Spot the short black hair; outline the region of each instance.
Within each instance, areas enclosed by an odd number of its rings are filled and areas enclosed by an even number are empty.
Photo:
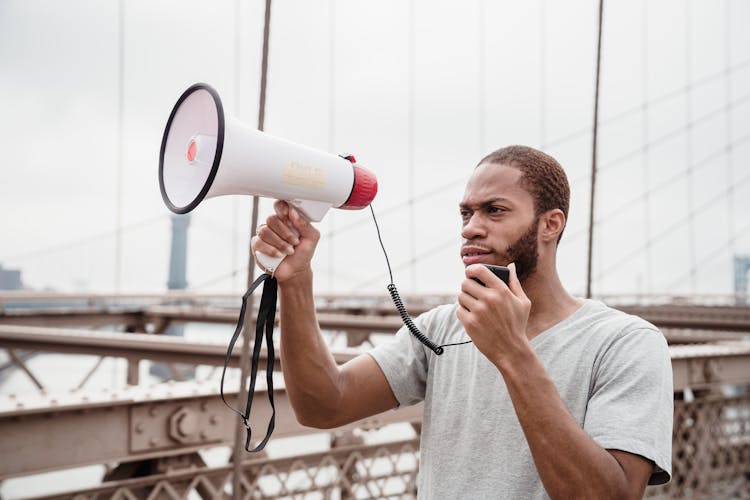
[[[556,159],[540,151],[530,147],[519,145],[511,145],[494,151],[483,158],[477,166],[487,163],[503,165],[515,168],[522,172],[521,186],[531,194],[535,204],[535,215],[539,215],[553,209],[560,209],[563,213],[567,222],[570,199],[570,186],[564,170]],[[558,238],[558,244],[562,236],[562,230]]]

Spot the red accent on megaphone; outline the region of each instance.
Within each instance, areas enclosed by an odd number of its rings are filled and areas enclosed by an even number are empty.
[[[351,194],[345,203],[338,208],[345,209],[361,209],[370,205],[377,193],[377,180],[374,174],[364,168],[357,165],[353,165],[354,171],[354,182]]]
[[[197,149],[197,145],[195,140],[191,140],[188,147],[187,154],[187,159],[191,162],[195,160]]]

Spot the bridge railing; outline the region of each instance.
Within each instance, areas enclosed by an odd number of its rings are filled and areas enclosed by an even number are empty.
[[[203,449],[232,445],[235,415],[221,405],[214,381],[136,385],[101,392],[77,390],[55,393],[0,394],[0,479],[93,463],[118,463],[96,487],[58,494],[61,498],[144,498],[149,496],[219,498],[231,491],[233,466],[209,467],[200,456]],[[750,342],[737,340],[750,330],[746,308],[694,308],[691,314],[681,307],[671,306],[633,311],[665,323],[695,324],[698,332],[715,324],[736,332],[726,338],[711,331],[712,343],[670,346],[674,379],[673,480],[668,485],[647,488],[647,498],[721,498],[750,496]],[[421,415],[419,406],[396,412],[389,412],[329,433],[330,449],[284,456],[248,456],[243,465],[242,492],[244,497],[312,496],[358,498],[413,496],[418,468],[418,441]],[[107,355],[138,361],[143,359],[209,365],[223,362],[224,346],[217,342],[198,342],[152,334],[91,331],[0,324],[0,348]],[[346,318],[343,314],[331,314],[329,327],[366,337],[373,332],[396,331],[398,318],[372,315]],[[233,311],[206,312],[171,306],[154,306],[141,310],[149,321],[200,321],[210,317],[219,322],[230,322]],[[280,380],[277,386],[277,439],[321,432],[297,424]],[[393,424],[401,426],[402,439],[385,443],[376,429]],[[271,410],[259,394],[255,426],[262,427]],[[341,364],[361,351],[348,348],[336,352],[336,359]],[[148,477],[132,477],[135,465],[151,467]]]

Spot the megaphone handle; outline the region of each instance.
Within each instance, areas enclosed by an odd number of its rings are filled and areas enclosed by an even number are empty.
[[[272,275],[286,256],[284,254],[280,257],[272,257],[265,254],[261,252],[256,252],[256,258],[259,263]],[[289,229],[291,229],[295,235],[295,236],[299,237],[299,232],[293,227]]]

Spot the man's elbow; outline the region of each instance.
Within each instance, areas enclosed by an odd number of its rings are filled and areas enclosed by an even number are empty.
[[[324,430],[338,427],[342,425],[329,415],[313,413],[311,412],[299,412],[295,411],[295,417],[300,425],[311,428]]]
[[[332,401],[326,401],[319,399],[314,402],[308,400],[303,403],[292,399],[290,402],[297,422],[303,426],[318,429],[331,429],[344,424],[336,417],[341,414],[338,403]]]

